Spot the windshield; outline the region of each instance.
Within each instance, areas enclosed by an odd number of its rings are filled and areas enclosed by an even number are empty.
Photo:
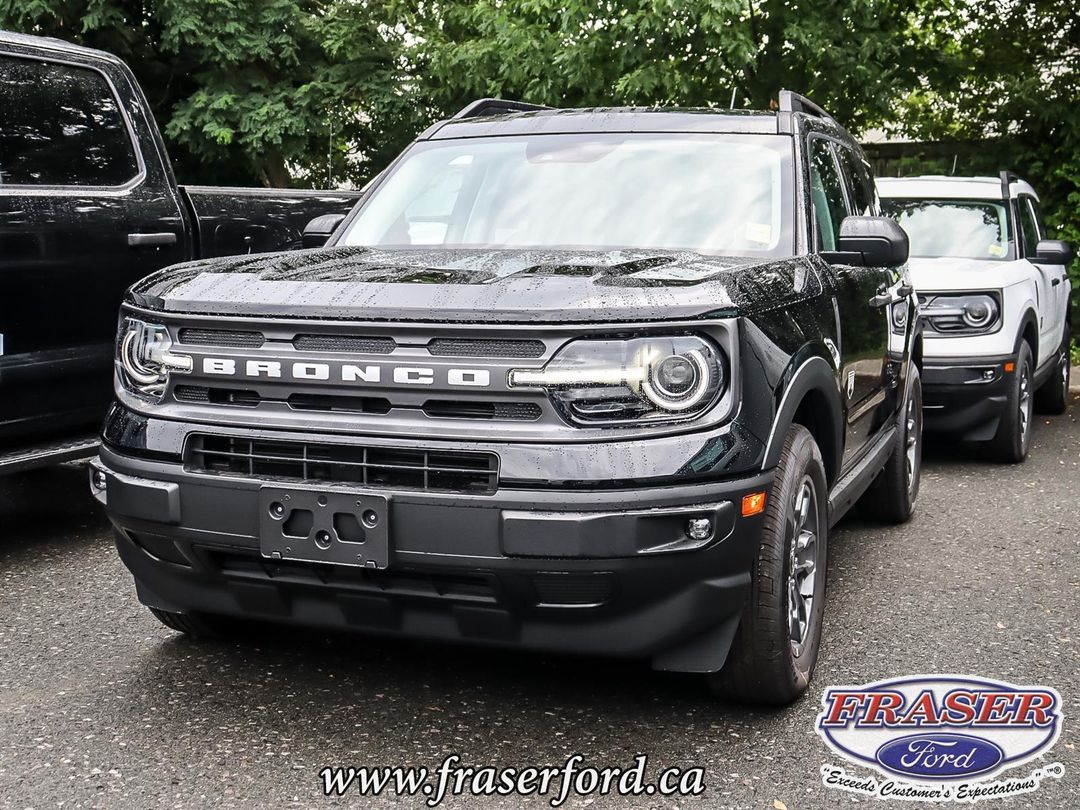
[[[911,257],[947,257],[1002,260],[1009,258],[1009,231],[1006,207],[1003,203],[991,201],[882,199],[881,204],[885,214],[895,219],[908,233]]]
[[[792,139],[782,136],[591,133],[587,134],[509,136],[416,143],[366,200],[340,243],[366,246],[515,247],[686,249],[710,254],[784,256],[792,255],[790,170]]]

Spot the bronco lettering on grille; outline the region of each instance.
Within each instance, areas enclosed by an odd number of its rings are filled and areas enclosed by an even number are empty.
[[[429,367],[389,367],[376,364],[364,365],[345,363],[336,364],[308,362],[283,363],[278,361],[237,360],[230,358],[217,358],[207,357],[202,359],[201,369],[203,374],[209,375],[280,379],[286,374],[293,380],[328,381],[378,383],[391,380],[398,385],[432,385],[435,381],[436,369]],[[470,368],[448,368],[446,372],[445,381],[448,386],[465,387],[490,387],[490,370]]]

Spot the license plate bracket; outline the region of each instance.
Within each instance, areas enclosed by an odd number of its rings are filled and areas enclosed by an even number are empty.
[[[292,560],[381,569],[389,565],[389,497],[382,495],[322,488],[264,486],[260,489],[259,500],[260,550],[263,557],[276,560]]]

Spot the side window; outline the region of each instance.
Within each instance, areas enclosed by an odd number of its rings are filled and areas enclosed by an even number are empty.
[[[1035,255],[1037,244],[1040,238],[1040,230],[1036,215],[1032,207],[1032,202],[1029,198],[1023,197],[1018,200],[1018,204],[1024,255],[1030,257]]]
[[[91,69],[0,55],[0,185],[119,186],[138,175],[138,163],[118,104],[105,77]]]
[[[875,188],[868,168],[858,156],[850,149],[846,147],[837,147],[836,151],[840,159],[840,164],[844,180],[848,190],[854,215],[867,216],[873,215],[876,209],[875,202]]]
[[[835,251],[837,247],[840,226],[842,219],[850,213],[847,204],[837,167],[829,141],[819,138],[810,138],[809,144],[811,195],[818,249],[824,251]]]

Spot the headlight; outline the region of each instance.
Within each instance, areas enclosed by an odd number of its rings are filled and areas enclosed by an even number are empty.
[[[125,318],[119,331],[117,351],[120,377],[126,388],[139,395],[156,400],[160,399],[164,393],[170,373],[190,373],[193,363],[191,356],[175,354],[171,351],[172,341],[167,329],[163,325],[149,323],[133,318]]]
[[[909,304],[906,299],[894,303],[891,308],[891,320],[894,332],[903,333],[907,325]]]
[[[573,423],[589,425],[676,421],[696,417],[716,402],[725,385],[724,359],[720,349],[706,339],[694,336],[667,336],[626,340],[580,340],[567,344],[542,370],[516,369],[509,372],[510,387],[544,388],[566,417]]]
[[[968,335],[989,332],[998,326],[1000,319],[999,293],[994,292],[963,295],[930,295],[923,298],[923,315],[933,331],[944,334]]]

